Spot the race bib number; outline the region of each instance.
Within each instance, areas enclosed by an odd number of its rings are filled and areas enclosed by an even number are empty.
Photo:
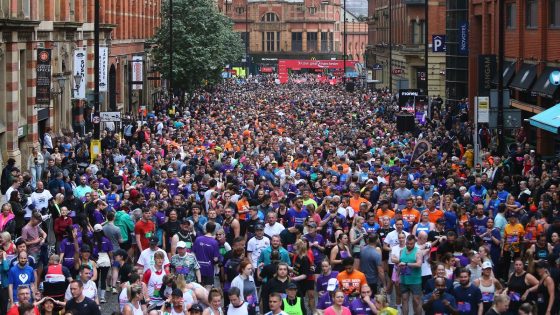
[[[483,292],[482,295],[482,301],[486,303],[493,302],[494,300],[494,293],[487,292]]]
[[[466,302],[458,302],[458,311],[461,312],[465,312],[467,313],[471,311],[471,307],[470,303]]]

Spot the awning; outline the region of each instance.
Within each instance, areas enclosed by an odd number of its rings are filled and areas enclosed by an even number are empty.
[[[548,131],[555,134],[560,134],[560,104],[556,104],[556,105],[530,118],[529,121],[532,126]]]
[[[535,80],[536,76],[536,64],[531,64],[523,63],[523,64],[511,83],[510,87],[521,91],[525,91],[529,90]]]
[[[503,84],[505,88],[508,84],[509,84],[515,73],[515,66],[516,62],[514,61],[504,61],[503,78]],[[492,84],[497,85],[498,85],[498,75],[496,71],[496,74],[492,80]]]
[[[558,86],[551,84],[549,79],[550,75],[553,71],[557,70],[557,68],[550,67],[546,67],[539,77],[534,86],[532,92],[544,97],[550,98],[554,98],[554,95],[557,90]]]

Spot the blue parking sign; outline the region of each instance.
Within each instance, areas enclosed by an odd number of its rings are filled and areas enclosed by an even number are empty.
[[[446,50],[446,35],[432,35],[432,51],[435,52],[445,52]]]

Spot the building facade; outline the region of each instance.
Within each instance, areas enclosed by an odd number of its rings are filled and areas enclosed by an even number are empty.
[[[522,120],[527,119],[552,107],[560,102],[560,88],[552,84],[547,84],[550,73],[555,70],[560,70],[560,0],[508,0],[505,4],[505,38],[504,71],[503,75],[504,87],[511,91],[511,106],[522,110]],[[498,56],[498,3],[475,0],[469,2],[469,46],[468,95],[471,105],[475,96],[480,95],[479,82],[482,74],[479,70],[479,55],[489,55]],[[528,140],[537,146],[537,151],[544,155],[554,154],[555,148],[558,152],[558,135],[532,126],[525,121],[524,126],[529,132]],[[496,73],[491,87],[496,88],[498,74]]]
[[[279,59],[342,59],[344,51],[343,30],[343,21],[344,11],[343,2],[339,0],[285,0],[281,1],[261,0],[225,0],[225,2],[219,2],[218,6],[222,12],[233,20],[235,31],[240,33],[247,48],[248,62],[251,73],[259,73],[261,68],[276,69]],[[349,59],[364,60],[366,41],[365,23],[358,21],[356,17],[347,11],[347,40]]]
[[[23,170],[27,169],[27,159],[33,147],[39,147],[42,136],[47,128],[52,128],[56,136],[85,131],[90,123],[94,84],[93,72],[94,57],[94,0],[0,0],[0,67],[0,103],[7,105],[0,108],[0,164],[13,157]],[[100,0],[100,46],[109,48],[108,73],[109,88],[99,96],[102,101],[101,110],[122,111],[130,102],[128,84],[129,61],[133,55],[144,55],[143,73],[150,70],[149,56],[144,46],[145,41],[153,35],[159,23],[160,0],[141,1],[127,0]],[[37,72],[37,49],[51,49],[51,87],[49,104],[39,106],[36,101]],[[78,50],[85,50],[86,60],[84,69],[87,94],[85,99],[74,99],[76,84],[74,76],[78,69],[74,63],[74,53]],[[137,92],[139,100],[145,99],[157,85],[145,80],[142,92]]]
[[[415,88],[425,89],[426,84],[425,49],[425,22],[426,18],[424,5],[425,1],[413,0],[369,0],[368,15],[368,47],[367,51],[368,67],[373,70],[373,79],[378,81],[378,87],[390,87],[395,92],[401,89]],[[445,1],[439,0],[429,1],[428,18],[429,49],[427,79],[429,96],[445,95],[445,52],[432,52],[431,45],[432,35],[445,34]]]

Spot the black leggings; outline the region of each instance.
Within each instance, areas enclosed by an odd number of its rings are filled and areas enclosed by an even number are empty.
[[[106,290],[107,284],[107,278],[109,271],[111,267],[98,267],[98,277],[97,282],[96,284],[100,286],[99,290]]]

